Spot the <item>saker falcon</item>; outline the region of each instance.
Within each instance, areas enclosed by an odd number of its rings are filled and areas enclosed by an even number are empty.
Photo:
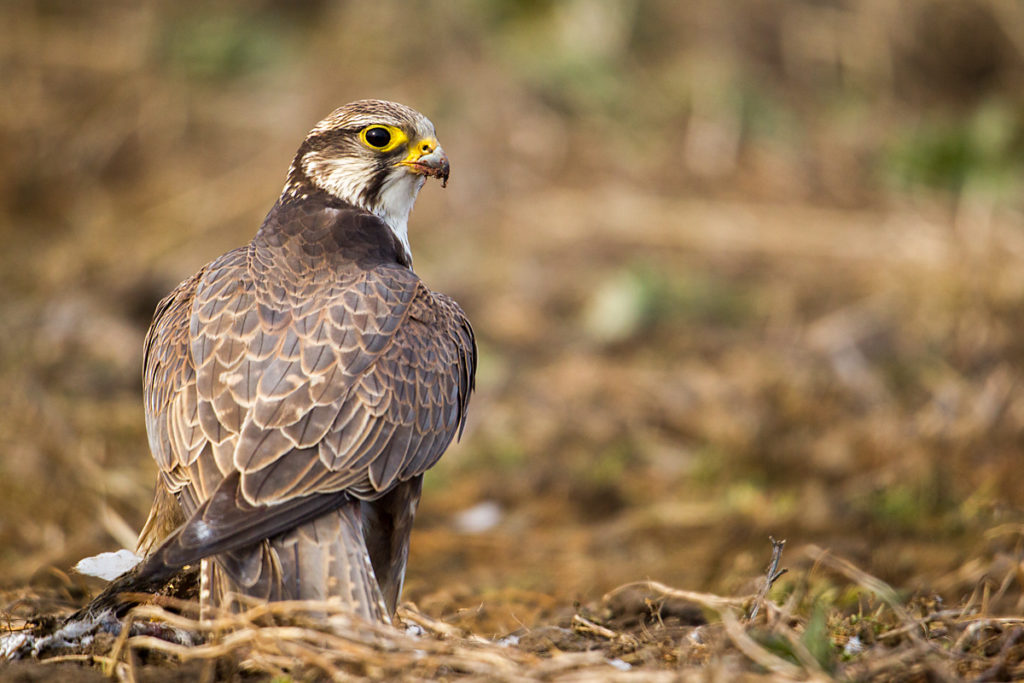
[[[295,154],[283,192],[251,242],[212,261],[160,302],[144,345],[144,400],[149,444],[159,469],[156,498],[138,545],[147,558],[135,572],[130,588],[154,588],[185,566],[201,562],[201,605],[235,605],[232,594],[264,600],[339,599],[364,619],[388,621],[402,590],[410,533],[424,475],[462,429],[474,380],[476,351],[472,327],[453,299],[430,290],[414,272],[406,227],[410,211],[427,176],[448,181],[449,162],[428,119],[405,105],[366,99],[343,106],[314,127]]]

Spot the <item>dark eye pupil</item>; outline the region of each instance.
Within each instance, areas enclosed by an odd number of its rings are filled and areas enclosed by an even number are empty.
[[[374,147],[384,147],[390,142],[391,138],[390,132],[384,128],[378,127],[367,129],[365,136],[367,142]]]

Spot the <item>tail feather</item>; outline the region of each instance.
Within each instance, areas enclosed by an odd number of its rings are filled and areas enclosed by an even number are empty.
[[[245,606],[243,596],[261,600],[338,600],[364,619],[376,622],[389,622],[389,615],[364,542],[359,503],[353,502],[257,545],[204,560],[201,590],[201,602],[205,612],[211,606],[228,607],[236,610]]]

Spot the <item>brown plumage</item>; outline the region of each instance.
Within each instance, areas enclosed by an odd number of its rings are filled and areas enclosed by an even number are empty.
[[[135,572],[131,589],[150,589],[184,566],[201,562],[203,605],[232,605],[232,594],[261,599],[339,599],[364,618],[388,621],[401,592],[411,528],[424,472],[435,463],[463,426],[477,362],[473,331],[455,301],[429,289],[412,270],[405,227],[415,196],[428,175],[448,180],[448,163],[427,118],[399,104],[364,100],[341,108],[315,127],[297,152],[284,190],[252,242],[211,262],[176,288],[158,306],[145,343],[144,386],[147,431],[159,472],[155,503],[138,545],[149,557]]]

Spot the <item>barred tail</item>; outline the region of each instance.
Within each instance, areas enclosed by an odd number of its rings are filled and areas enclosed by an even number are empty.
[[[363,538],[359,502],[352,502],[283,534],[251,547],[202,560],[201,603],[205,617],[211,605],[237,610],[246,606],[247,598],[263,601],[303,599],[316,600],[338,600],[355,614],[373,622],[390,622],[389,616]]]

